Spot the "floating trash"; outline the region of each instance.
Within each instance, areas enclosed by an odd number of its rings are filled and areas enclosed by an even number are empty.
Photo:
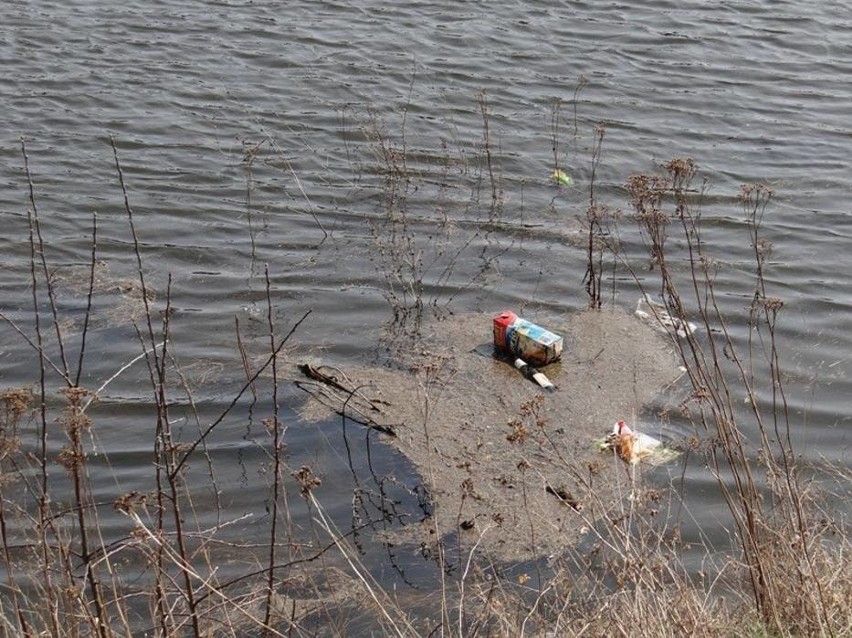
[[[556,387],[543,372],[533,369],[531,365],[544,365],[560,358],[563,347],[562,337],[538,325],[521,318],[511,311],[504,311],[493,318],[493,342],[496,350],[511,359],[515,368],[549,392],[555,391]]]
[[[599,449],[604,452],[615,452],[623,461],[632,465],[645,461],[655,465],[672,460],[678,456],[678,452],[665,446],[663,442],[649,435],[632,430],[624,420],[618,420],[614,425],[611,433],[598,443]]]
[[[563,348],[563,338],[556,334],[538,325],[519,317],[513,311],[503,311],[493,319],[493,337],[494,345],[499,351],[520,359],[531,365],[543,365],[557,360],[561,355]]]
[[[555,169],[551,175],[551,180],[558,184],[562,186],[570,187],[574,185],[574,181],[569,175],[560,169]]]
[[[642,297],[638,300],[636,309],[634,315],[646,322],[653,328],[659,332],[667,334],[673,333],[680,338],[685,338],[689,335],[694,334],[698,327],[694,323],[672,316],[665,307],[664,305],[650,300],[646,297]]]
[[[532,369],[521,357],[514,360],[514,366],[526,376],[536,382],[542,388],[550,392],[554,392],[556,387],[543,372]]]

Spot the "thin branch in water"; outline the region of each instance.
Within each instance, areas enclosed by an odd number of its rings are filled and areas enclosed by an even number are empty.
[[[33,181],[30,171],[25,141],[22,136],[21,141],[21,147],[28,186],[31,209],[27,211],[31,230],[31,248],[35,254],[35,245],[32,241],[32,231],[34,227],[37,237],[38,253],[50,304],[52,321],[56,334],[59,350],[64,372],[63,376],[67,383],[71,385],[69,369],[65,353],[64,340],[60,327],[56,299],[56,293],[53,283],[53,279],[47,264],[44,242],[35,198]]]
[[[77,370],[74,382],[74,386],[79,386],[80,380],[82,374],[89,324],[91,316],[93,292],[94,290],[97,247],[97,213],[94,212],[92,222],[92,242],[90,264],[90,272],[86,310],[84,316]]]
[[[185,464],[194,451],[225,418],[236,405],[245,392],[251,387],[254,382],[272,362],[277,354],[282,350],[292,335],[301,324],[310,314],[312,310],[308,310],[294,325],[287,334],[275,347],[270,355],[266,360],[242,387],[222,413],[202,433],[193,443],[189,445],[187,450],[171,472],[176,474]]]
[[[272,504],[268,562],[269,569],[267,582],[266,605],[264,622],[267,628],[271,626],[275,579],[275,571],[273,567],[276,561],[277,533],[282,473],[281,474],[282,460],[281,424],[279,417],[278,384],[278,372],[274,317],[268,264],[264,268],[267,305],[267,320],[269,331],[271,357],[273,392],[273,415],[272,419],[273,453],[274,464],[273,469]]]
[[[146,322],[149,341],[151,345],[155,368],[159,370],[161,366],[159,361],[151,318],[151,310],[149,300],[149,295],[145,279],[139,241],[134,222],[132,209],[130,204],[122,167],[119,159],[115,137],[109,136],[113,152],[115,165],[123,198],[125,210],[131,232],[134,252],[136,259],[139,280],[141,288],[143,303],[145,308]]]
[[[0,310],[0,319],[8,323],[26,342],[29,346],[39,354],[41,365],[48,364],[59,376],[64,378],[64,373],[48,356],[43,350],[39,336],[39,331],[37,328],[37,339],[38,343],[34,342],[13,320]],[[33,313],[36,317],[36,324],[38,327],[38,312]]]
[[[307,194],[301,182],[290,161],[272,138],[267,138],[271,146],[285,163],[299,190],[309,207],[310,213],[316,224],[323,234],[323,238],[320,242],[320,246],[328,237],[329,233],[324,227],[316,212],[315,206]]]

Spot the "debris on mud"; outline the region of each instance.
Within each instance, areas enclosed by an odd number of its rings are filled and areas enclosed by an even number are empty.
[[[410,531],[412,541],[453,534],[500,560],[521,560],[552,554],[578,538],[581,529],[589,524],[585,500],[593,493],[596,503],[614,503],[630,489],[622,464],[612,455],[602,455],[594,443],[614,421],[639,412],[682,374],[670,342],[632,315],[614,307],[540,319],[542,323],[566,337],[562,360],[542,368],[559,389],[546,395],[510,364],[492,357],[492,314],[459,314],[433,324],[415,352],[407,352],[396,369],[355,367],[342,370],[310,365],[295,376],[314,399],[304,405],[301,416],[310,420],[324,418],[335,411],[389,435],[382,440],[400,450],[418,469],[433,501],[434,515]]]

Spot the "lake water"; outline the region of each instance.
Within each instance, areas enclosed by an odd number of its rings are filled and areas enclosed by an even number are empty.
[[[568,232],[588,205],[596,124],[606,128],[594,185],[598,203],[629,212],[626,179],[677,156],[693,157],[707,183],[702,205],[708,248],[723,264],[718,281],[723,312],[740,314],[753,290],[748,239],[736,194],[744,182],[767,182],[775,191],[762,228],[774,247],[767,275],[769,293],[785,300],[779,327],[799,450],[812,464],[849,463],[852,272],[852,118],[852,5],[847,2],[618,2],[325,2],[66,2],[7,0],[2,9],[0,52],[4,70],[0,124],[0,311],[33,335],[27,211],[31,206],[20,141],[24,137],[47,259],[60,285],[59,306],[75,361],[91,247],[92,213],[98,213],[99,292],[87,350],[84,384],[96,389],[141,351],[130,318],[139,307],[135,257],[109,136],[117,146],[155,312],[163,308],[170,274],[174,354],[187,373],[202,428],[225,409],[245,381],[236,343],[235,317],[256,365],[267,337],[264,267],[268,267],[276,325],[282,334],[311,309],[291,343],[319,361],[337,365],[382,361],[381,337],[392,321],[388,268],[405,262],[405,254],[390,254],[380,219],[388,200],[387,167],[402,161],[412,178],[404,203],[422,252],[423,300],[455,313],[519,308],[533,316],[584,308],[585,257]],[[354,485],[370,484],[366,494],[394,500],[401,517],[418,512],[417,478],[406,462],[356,429],[343,438],[340,423],[302,424],[293,412],[302,394],[288,384],[280,392],[290,466],[311,465],[324,481],[317,495],[341,527],[351,524]],[[110,502],[125,491],[150,489],[153,436],[151,392],[144,364],[137,363],[113,381],[91,413],[96,422],[95,499]],[[269,439],[261,420],[270,414],[269,379],[256,404],[244,397],[210,439],[209,455],[218,472],[223,519],[250,516],[235,526],[238,537],[267,529]],[[699,463],[686,469],[687,536],[725,541],[711,531],[724,506],[712,478]],[[0,327],[0,387],[37,382],[37,357],[5,322]],[[384,583],[434,583],[434,571],[418,557],[374,547],[366,556]],[[637,297],[626,272],[619,272],[615,302],[629,309]],[[575,187],[558,189],[548,178],[554,167],[554,129],[558,164],[574,178]],[[201,525],[217,521],[211,493],[198,496]],[[640,260],[633,222],[621,221],[627,253]],[[177,425],[190,441],[199,426],[176,406]],[[106,516],[104,525],[121,535],[128,522]],[[364,508],[374,517],[387,506],[375,503]],[[497,185],[498,212],[491,209],[492,183]],[[748,330],[733,326],[741,344]]]

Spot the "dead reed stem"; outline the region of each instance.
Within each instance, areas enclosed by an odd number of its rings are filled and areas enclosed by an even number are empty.
[[[692,159],[675,159],[667,164],[663,176],[643,175],[632,177],[628,186],[636,220],[646,237],[652,267],[657,270],[661,294],[669,315],[685,322],[688,301],[695,305],[703,329],[700,342],[697,334],[672,335],[693,387],[691,418],[701,428],[715,433],[719,444],[709,446],[710,467],[733,518],[756,611],[766,626],[784,635],[792,620],[784,602],[792,585],[787,574],[791,563],[806,566],[795,570],[799,593],[813,601],[809,612],[795,619],[795,624],[825,635],[834,635],[821,575],[807,542],[782,547],[777,541],[793,529],[799,539],[810,535],[790,434],[790,419],[777,342],[777,316],[784,302],[766,295],[765,262],[771,246],[761,235],[761,223],[771,192],[762,185],[745,185],[741,195],[755,261],[755,287],[747,318],[749,329],[745,355],[739,354],[720,308],[714,283],[716,265],[701,241],[701,213],[692,209],[687,194],[696,170]],[[670,265],[668,235],[674,221],[680,229],[678,237],[687,252],[689,300],[678,290],[676,269]],[[756,450],[752,449],[742,431],[743,414],[735,403],[733,382],[746,391],[748,412],[760,440]],[[762,406],[757,396],[762,382],[771,386],[769,407]],[[762,493],[766,486],[774,497],[769,511]],[[673,198],[672,212],[664,211],[667,198]]]
[[[605,225],[610,215],[609,210],[604,207],[598,206],[595,191],[595,183],[597,171],[601,159],[603,142],[605,131],[604,125],[597,125],[595,129],[595,139],[592,150],[591,169],[589,185],[589,205],[586,211],[586,217],[585,221],[587,230],[586,255],[587,267],[584,280],[591,308],[600,309],[602,304],[602,297],[603,255],[605,244]]]
[[[38,419],[40,450],[39,472],[40,480],[40,489],[38,494],[39,510],[39,523],[41,555],[42,577],[45,590],[47,596],[51,629],[58,634],[60,626],[58,615],[58,598],[54,586],[51,565],[51,557],[48,550],[50,543],[47,535],[52,526],[50,517],[47,458],[47,430],[48,426],[46,400],[46,376],[44,352],[38,294],[39,285],[36,267],[37,246],[34,231],[36,210],[28,210],[30,258],[30,272],[32,287],[33,316],[36,335],[36,348],[39,353],[39,392]],[[25,145],[22,139],[22,151],[27,165]],[[30,178],[27,183],[33,183]]]
[[[499,217],[503,199],[500,186],[494,170],[494,161],[492,157],[492,145],[489,121],[490,121],[490,114],[489,105],[486,92],[484,90],[479,93],[478,99],[479,107],[483,122],[483,146],[491,193],[491,221]]]
[[[265,276],[267,307],[267,320],[269,332],[270,348],[272,355],[272,385],[273,389],[272,406],[273,414],[271,422],[266,428],[272,432],[273,442],[273,476],[271,518],[268,564],[268,573],[264,624],[268,629],[271,625],[272,605],[274,591],[277,538],[282,471],[281,473],[282,454],[281,425],[279,417],[278,378],[278,369],[277,356],[275,352],[276,346],[275,325],[268,265],[264,269]]]
[[[63,376],[70,385],[70,375],[65,350],[63,336],[59,325],[55,289],[52,275],[48,267],[45,252],[45,247],[36,202],[33,182],[29,166],[29,162],[24,138],[21,138],[21,148],[26,176],[31,207],[28,211],[32,241],[32,232],[34,228],[38,243],[31,242],[31,250],[33,255],[38,255],[50,306],[52,321],[63,367]]]
[[[85,353],[87,336],[92,312],[92,303],[95,281],[95,273],[97,261],[97,212],[92,214],[92,232],[89,281],[86,299],[86,306],[80,340],[80,347],[77,365],[77,370],[74,379],[73,386],[78,387],[82,373]]]

